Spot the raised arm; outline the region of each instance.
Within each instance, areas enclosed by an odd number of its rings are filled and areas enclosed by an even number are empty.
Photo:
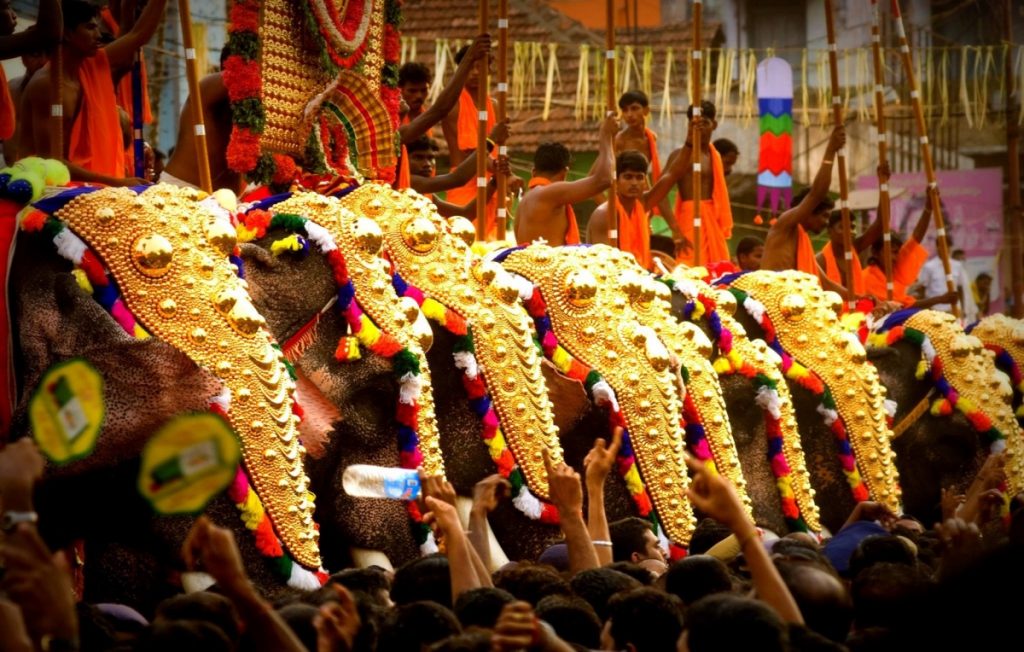
[[[612,181],[615,160],[612,140],[618,128],[618,120],[611,111],[600,126],[600,140],[598,153],[595,162],[587,176],[574,181],[564,181],[534,188],[530,193],[536,193],[540,202],[550,205],[563,205],[583,201],[607,190]]]
[[[881,195],[880,193],[879,203],[879,207],[876,213],[876,217],[862,234],[854,238],[854,251],[858,253],[873,246],[883,236],[883,232],[881,220]],[[877,170],[880,183],[887,184],[890,177],[890,172],[888,164],[883,165],[885,166],[880,165]]]
[[[436,124],[445,120],[452,114],[467,79],[473,67],[478,63],[480,59],[489,54],[491,46],[489,34],[482,34],[477,37],[458,66],[453,76],[438,95],[435,101],[418,116],[405,125],[399,128],[401,142],[407,144],[414,141],[420,137]],[[446,134],[450,151],[453,140],[448,139]]]
[[[19,33],[0,38],[0,59],[12,58],[33,50],[47,50],[61,39],[63,23],[61,9],[60,0],[40,0],[37,22],[32,26]]]
[[[426,177],[418,175],[413,175],[411,181],[413,189],[423,194],[440,192],[463,186],[476,176],[476,152],[474,151],[461,162],[456,169],[449,173],[432,177]],[[498,145],[504,144],[507,140],[510,132],[507,120],[495,125],[490,135],[491,141]]]
[[[613,559],[610,532],[605,508],[604,487],[606,479],[615,463],[616,457],[622,445],[623,429],[616,426],[611,445],[607,446],[603,438],[596,439],[593,447],[584,460],[585,476],[587,488],[588,506],[587,528],[600,565],[612,564]]]
[[[565,538],[570,572],[574,574],[583,570],[599,567],[599,562],[582,515],[582,487],[579,474],[563,462],[553,465],[546,448],[541,450],[547,473],[551,500],[558,510],[560,527]]]
[[[158,28],[165,11],[167,0],[148,0],[145,7],[137,20],[129,31],[105,47],[105,51],[115,78],[126,72],[133,63],[135,52],[147,44]]]
[[[806,218],[811,215],[815,208],[826,198],[831,183],[833,162],[835,154],[846,144],[846,137],[845,128],[841,125],[835,127],[830,136],[822,163],[812,184],[810,191],[798,205],[786,211],[780,215],[773,229],[783,231],[793,230]]]
[[[932,204],[929,196],[926,200],[926,202],[921,214],[913,230],[912,235],[913,239],[920,244],[926,236],[932,216]],[[938,189],[928,189],[929,194],[933,192],[938,193]]]

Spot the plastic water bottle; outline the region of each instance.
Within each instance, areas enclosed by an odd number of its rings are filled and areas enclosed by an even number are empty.
[[[380,498],[403,500],[413,500],[419,497],[421,490],[418,470],[357,464],[346,467],[343,473],[342,480],[343,488],[348,495],[355,497]]]

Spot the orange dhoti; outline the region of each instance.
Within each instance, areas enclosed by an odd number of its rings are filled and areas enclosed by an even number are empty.
[[[852,286],[843,282],[840,264],[845,265],[845,260],[841,263],[837,260],[830,242],[825,245],[821,252],[825,260],[825,268],[826,276],[834,283],[852,290],[855,296],[865,296],[865,291],[862,267],[857,253],[853,251],[851,263]]]
[[[731,256],[728,246],[728,241],[732,234],[733,219],[721,157],[713,145],[709,145],[712,171],[713,186],[711,198],[702,200],[701,205],[702,265],[731,260]],[[696,246],[694,235],[694,209],[692,200],[683,201],[677,196],[675,207],[676,222],[685,237]],[[695,250],[691,249],[677,257],[677,261],[692,266],[695,262]]]
[[[457,129],[457,146],[460,151],[476,150],[478,137],[479,119],[475,101],[470,93],[463,88],[460,96]],[[473,200],[477,195],[477,180],[475,176],[463,186],[448,190],[446,196],[446,201],[456,205],[462,206]],[[497,229],[497,196],[488,200],[485,211],[485,239],[490,240],[496,239]],[[494,128],[494,109],[492,101],[488,97],[487,106],[487,129],[488,133]],[[491,156],[497,157],[497,150]],[[487,172],[488,180],[491,173]]]
[[[73,124],[69,138],[68,160],[92,172],[116,178],[125,178],[124,153],[120,122],[108,58],[102,49],[95,56],[84,59],[79,68],[79,80],[82,90],[82,99],[78,114]]]
[[[928,252],[915,240],[911,238],[901,246],[893,266],[893,300],[899,302],[905,307],[911,306],[915,303],[916,299],[906,293],[906,289],[915,282],[921,269],[928,258]],[[882,268],[873,264],[864,271],[864,283],[866,292],[882,302],[887,299],[885,274]]]

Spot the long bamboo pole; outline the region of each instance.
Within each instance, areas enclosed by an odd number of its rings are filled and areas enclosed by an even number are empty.
[[[498,47],[497,120],[502,123],[507,117],[508,73],[508,0],[499,0],[498,9]],[[506,238],[508,179],[504,174],[497,174],[497,238],[500,242]],[[506,144],[502,143],[499,147],[499,159],[507,159],[508,153]]]
[[[702,148],[701,133],[698,127],[698,120],[702,115],[702,47],[701,42],[702,0],[694,0],[693,7],[692,33],[691,78],[692,85],[691,92],[692,117],[691,123],[692,161],[692,184],[694,245],[694,261],[696,266],[703,265],[703,238],[701,208],[702,182]]]
[[[876,116],[878,163],[880,168],[888,167],[886,123],[884,113],[884,69],[882,60],[880,22],[878,0],[872,0],[872,47],[874,78],[874,96]],[[883,265],[886,282],[886,299],[892,302],[894,290],[891,248],[890,217],[890,196],[887,180],[879,175],[879,216],[883,232]]]
[[[855,304],[853,270],[853,242],[851,222],[848,204],[848,183],[846,165],[846,150],[845,146],[836,153],[840,190],[839,206],[841,213],[841,223],[843,232],[845,285],[848,310],[854,310]],[[832,0],[825,0],[826,20],[832,100],[833,121],[836,127],[843,126],[843,108],[839,84],[838,63],[833,4]]]
[[[937,191],[938,188],[932,155],[920,95],[900,7],[899,0],[892,0],[892,11],[900,44],[900,54],[905,74],[910,86],[911,101],[916,123],[922,159],[924,166],[935,227],[938,252],[943,265],[948,292],[955,292],[956,288],[950,261],[949,251],[941,205]],[[951,303],[954,316],[960,317],[958,302]],[[964,292],[969,292],[971,288],[964,288]]]
[[[477,240],[483,243],[487,238],[487,163],[488,159],[487,142],[487,120],[488,116],[487,103],[489,94],[488,81],[490,58],[489,52],[478,62],[478,81],[476,103],[478,115],[477,146],[477,189],[476,222]],[[489,0],[479,0],[479,34],[487,33],[489,20]]]
[[[178,4],[186,62],[186,70],[189,90],[190,106],[193,122],[200,187],[204,191],[208,193],[213,191],[200,88],[198,65],[193,39],[190,9],[190,0],[179,0]]]
[[[615,95],[616,75],[615,62],[615,29],[614,0],[606,0],[606,43],[605,60],[606,72],[606,107],[608,112],[616,112],[617,104]],[[613,165],[611,187],[609,191],[607,224],[609,246],[619,248],[618,220],[617,171]]]
[[[1013,29],[1012,0],[1006,0],[1004,4],[1005,11],[1004,22],[1007,45],[1004,64],[1006,83],[1006,109],[1009,191],[1008,195],[1009,213],[1011,269],[1011,284],[1013,301],[1012,316],[1019,318],[1024,314],[1024,254],[1022,250],[1024,232],[1024,212],[1021,205],[1019,149],[1020,133],[1019,126],[1014,118],[1016,83],[1013,68]]]
[[[63,124],[63,97],[62,93],[63,79],[63,48],[59,43],[54,49],[50,64],[51,68],[50,83],[50,96],[51,100],[50,117],[50,156],[55,159],[64,159]]]

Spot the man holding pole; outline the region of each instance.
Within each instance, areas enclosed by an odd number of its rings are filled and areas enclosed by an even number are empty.
[[[158,27],[166,6],[166,0],[150,0],[132,29],[105,47],[101,47],[98,8],[84,0],[63,0],[62,9],[64,22],[63,49],[63,83],[59,100],[63,111],[64,133],[68,135],[63,144],[63,159],[75,180],[115,185],[139,185],[147,183],[143,178],[124,178],[124,151],[113,81],[129,71],[134,61],[135,52],[149,41]],[[48,64],[30,82],[23,98],[24,118],[19,154],[46,156],[51,152],[49,120],[51,103],[50,78],[52,67]]]

